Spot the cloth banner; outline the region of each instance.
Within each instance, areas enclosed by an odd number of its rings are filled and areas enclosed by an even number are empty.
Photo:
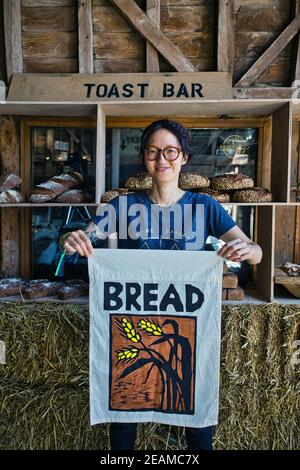
[[[91,424],[107,422],[151,422],[190,427],[204,427],[217,424],[218,414],[221,303],[223,259],[214,252],[193,251],[103,249],[95,249],[93,255],[88,258],[90,285],[90,402]]]

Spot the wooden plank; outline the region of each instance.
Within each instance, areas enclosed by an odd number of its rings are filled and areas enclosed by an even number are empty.
[[[273,114],[272,145],[272,152],[271,189],[275,201],[289,202],[290,182],[290,168],[291,164],[290,160],[291,146],[291,107],[290,103],[287,103]]]
[[[232,77],[233,72],[235,51],[235,43],[234,16],[234,2],[231,0],[227,0],[223,1],[219,0],[218,7],[218,34],[217,69],[220,71],[225,71],[229,72]]]
[[[212,33],[194,32],[189,33],[183,32],[184,33],[179,32],[175,33],[165,33],[171,41],[180,48],[181,51],[190,59],[209,59],[214,61],[214,37]]]
[[[10,83],[11,78],[14,73],[22,73],[23,69],[22,58],[21,31],[21,11],[20,0],[3,0],[4,25],[5,41],[6,63],[7,75],[7,79]]]
[[[236,20],[236,31],[271,31],[280,33],[283,29],[289,23],[291,14],[290,9],[286,4],[286,0],[277,4],[273,3],[272,5],[264,4],[265,0],[261,0],[259,6],[250,2],[246,5],[241,6],[236,12],[235,18]]]
[[[295,235],[294,254],[294,260],[293,258],[294,263],[300,263],[300,207],[298,206],[296,206],[295,223],[296,227],[295,228]]]
[[[101,197],[104,193],[106,189],[105,182],[106,155],[106,118],[105,114],[101,105],[97,105],[97,136],[96,159],[96,181],[95,188],[96,186],[95,203],[101,203]]]
[[[264,72],[253,82],[252,87],[260,86],[267,87],[289,87],[290,83],[290,63],[291,59],[287,57],[283,57],[279,56],[272,64],[268,66]],[[255,59],[248,56],[236,58],[235,63],[235,68],[233,80],[235,84],[247,71],[255,63]]]
[[[77,33],[73,32],[50,32],[24,32],[22,37],[23,53],[24,58],[45,57],[68,58],[77,58]]]
[[[159,72],[159,60],[157,51],[153,45],[147,41],[146,44],[146,72]],[[160,0],[146,0],[146,11],[147,15],[152,22],[160,29]]]
[[[76,73],[78,70],[78,58],[69,58],[47,57],[25,57],[23,61],[23,68],[24,73]]]
[[[78,51],[79,69],[79,73],[93,73],[94,69],[93,64],[93,35],[92,12],[92,7],[91,0],[78,0]]]
[[[141,40],[138,34],[134,32],[126,33],[116,33],[98,32],[94,34],[94,53],[95,59],[139,59],[143,60],[145,56],[144,49],[144,41]]]
[[[284,48],[298,32],[300,27],[300,16],[296,16],[292,21],[272,44],[253,65],[239,81],[236,85],[238,88],[243,86],[247,87],[251,85],[263,72],[276,58]]]
[[[213,6],[214,5],[208,3],[204,6],[190,6],[182,5],[179,1],[177,6],[161,7],[161,30],[167,35],[170,33],[175,33],[179,32],[184,33],[200,32],[213,34],[216,20],[217,20]]]
[[[298,180],[298,175],[299,155],[299,146],[300,142],[299,137],[299,122],[297,121],[293,121],[292,125],[291,156],[291,188],[296,188]],[[296,192],[291,191],[290,198],[291,201],[294,202],[296,201]]]
[[[144,58],[132,59],[126,59],[122,58],[120,59],[114,58],[112,59],[108,59],[94,60],[94,72],[97,73],[140,73],[145,71],[145,65]]]
[[[299,81],[297,84],[298,88],[300,85],[300,36],[298,33],[298,37],[296,39],[297,51],[296,53],[295,66],[294,76],[293,87],[296,81],[298,82]],[[295,16],[296,16],[300,14],[300,0],[295,0]]]
[[[295,229],[295,224],[296,206],[283,206],[281,207],[276,207],[275,232],[275,254],[274,258],[275,262],[275,267],[279,267],[283,265],[286,261],[293,262],[294,258]]]
[[[256,288],[268,302],[272,301],[274,293],[273,276],[274,265],[273,256],[275,233],[275,224],[274,207],[272,206],[261,206],[256,208],[256,216],[255,220],[257,235],[256,242],[261,246],[263,254],[262,261],[256,268]]]
[[[110,6],[93,6],[92,12],[93,24],[93,28],[94,32],[107,32],[111,33],[118,32],[132,32],[133,29],[125,20],[119,13],[119,12],[109,4]]]
[[[25,7],[47,7],[58,6],[56,7],[63,6],[74,6],[74,0],[22,0],[22,8]]]
[[[20,269],[20,255],[19,248],[21,240],[20,235],[19,212],[19,208],[1,208],[0,213],[1,235],[0,233],[1,245],[1,277],[5,278],[10,277],[18,277]]]
[[[233,87],[233,96],[238,99],[292,99],[293,94],[298,88],[292,87],[259,87],[261,88],[255,87]]]
[[[0,215],[1,263],[1,277],[9,277],[19,275],[20,261],[20,254],[19,250],[20,240],[20,234],[19,213],[18,209],[14,208],[5,209],[1,208]],[[19,175],[20,171],[19,145],[18,130],[15,120],[11,117],[0,117],[0,138],[1,174],[9,172],[13,172]]]
[[[262,154],[261,165],[261,175],[259,185],[268,189],[271,190],[271,179],[272,157],[272,115],[265,119],[263,130]]]
[[[251,58],[254,60],[258,59],[261,54],[267,49],[278,36],[278,32],[274,31],[237,31],[235,37],[236,57],[240,59],[240,58],[244,57]],[[287,56],[290,57],[293,51],[292,43],[289,43],[284,49],[281,53],[281,57]]]
[[[22,6],[22,31],[62,31],[69,32],[76,31],[77,20],[76,15],[76,10],[67,6],[60,7],[56,6],[45,6],[38,8],[27,8]]]
[[[160,52],[177,71],[193,72],[197,70],[195,68],[190,62],[181,52],[179,48],[172,43],[167,37],[167,36],[160,31],[140,8],[135,4],[133,0],[110,0],[110,1],[134,28]]]

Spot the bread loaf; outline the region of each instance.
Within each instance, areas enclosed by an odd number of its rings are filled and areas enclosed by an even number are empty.
[[[125,195],[133,193],[133,192],[126,188],[115,188],[111,190],[104,193],[101,198],[101,202],[106,203],[120,195]]]
[[[182,189],[206,188],[210,186],[210,182],[208,177],[195,173],[183,173],[179,175],[178,186]]]
[[[229,272],[227,273],[223,273],[222,286],[224,288],[236,288],[238,285],[238,278],[236,274]]]
[[[210,185],[212,189],[217,190],[230,190],[246,188],[250,188],[254,186],[253,179],[246,175],[242,174],[225,174],[210,178]]]
[[[202,194],[206,194],[212,197],[218,201],[223,203],[225,202],[229,202],[230,200],[230,195],[224,192],[217,191],[209,188],[201,188],[203,189],[199,189],[192,192],[194,192]]]
[[[17,187],[22,184],[22,179],[17,175],[13,173],[8,173],[10,174],[5,174],[1,176],[0,177],[0,192],[9,189],[13,189]]]
[[[135,176],[129,177],[125,183],[125,188],[129,189],[138,190],[142,190],[151,189],[152,187],[152,178],[149,174],[145,173],[140,173],[142,174],[138,174]]]
[[[55,198],[54,202],[69,203],[81,203],[90,202],[92,201],[92,197],[90,194],[86,193],[81,190],[77,189],[73,189],[65,192]]]
[[[75,188],[81,184],[83,180],[82,174],[75,172],[71,172],[69,173],[65,173],[61,175],[52,178],[44,183],[36,186],[31,192],[30,201],[34,203],[40,203],[47,202],[52,200],[56,197],[71,189]]]
[[[9,278],[7,279],[1,279],[0,282],[0,297],[4,297],[11,296],[19,295],[21,291],[24,287],[26,285],[26,281],[21,279],[22,278]]]
[[[77,280],[71,280],[67,281],[62,285],[58,288],[57,293],[58,298],[62,300],[66,300],[72,298],[76,298],[84,296],[88,296],[89,292],[89,286],[83,281],[79,279]]]
[[[13,189],[9,189],[2,191],[0,194],[0,203],[7,204],[21,203],[24,202],[24,198],[21,192]]]
[[[238,301],[243,300],[244,298],[244,289],[239,286],[236,288],[232,288],[227,289],[227,300]]]
[[[34,299],[39,298],[56,295],[57,293],[58,288],[61,284],[62,283],[55,282],[51,282],[47,280],[39,279],[41,280],[33,280],[28,282],[23,290],[23,294],[25,298],[30,299]]]
[[[272,193],[268,190],[266,188],[252,187],[254,188],[242,189],[238,190],[234,192],[231,198],[231,201],[236,202],[271,202],[272,200]]]

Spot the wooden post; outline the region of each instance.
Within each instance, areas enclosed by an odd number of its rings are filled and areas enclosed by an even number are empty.
[[[299,33],[296,41],[297,45],[296,63],[295,65],[294,80],[292,86],[296,86],[300,87],[300,36]],[[295,17],[299,15],[300,13],[300,0],[295,0]]]
[[[154,48],[152,44],[147,41],[146,44],[146,71],[154,73],[159,71],[159,62],[158,53],[156,49]],[[160,27],[160,0],[147,0],[147,5],[146,7],[147,15],[159,29]]]
[[[93,34],[92,15],[92,11],[91,0],[78,0],[78,43],[79,65],[79,73],[93,73]]]
[[[218,63],[218,71],[229,72],[232,77],[234,65],[235,48],[234,17],[234,5],[232,0],[219,0],[218,11],[218,55],[217,59]]]
[[[19,208],[2,208],[0,212],[1,265],[1,277],[14,277],[20,275],[20,235],[19,212]],[[13,172],[19,174],[19,150],[16,123],[12,117],[5,118],[0,116],[0,144],[1,166],[1,173]]]
[[[101,197],[105,191],[105,178],[106,156],[106,118],[105,114],[101,105],[97,105],[97,138],[96,161],[96,190],[95,201],[97,204],[101,202]]]
[[[5,39],[6,62],[7,74],[7,82],[9,83],[11,78],[14,73],[22,73],[23,71],[22,55],[21,36],[21,11],[20,0],[3,0],[4,25]]]

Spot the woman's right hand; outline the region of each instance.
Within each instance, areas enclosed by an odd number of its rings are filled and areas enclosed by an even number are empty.
[[[66,254],[69,255],[73,254],[77,252],[82,256],[88,256],[92,255],[93,251],[93,247],[90,240],[84,232],[83,230],[75,230],[77,231],[70,232],[63,242],[63,246],[66,251]]]

